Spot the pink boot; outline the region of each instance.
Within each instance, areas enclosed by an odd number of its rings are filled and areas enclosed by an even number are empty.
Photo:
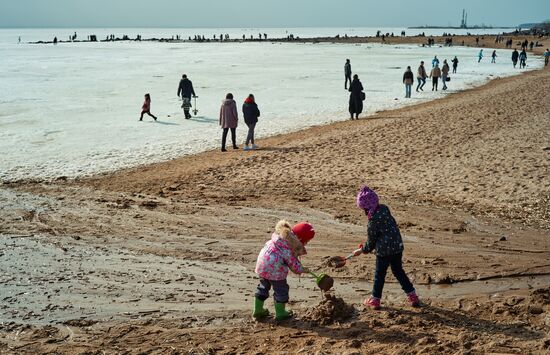
[[[420,305],[420,301],[415,291],[413,291],[407,294],[407,298],[409,303],[412,307],[419,307]]]
[[[365,299],[363,303],[364,303],[365,306],[375,310],[380,310],[381,308],[380,298],[377,298],[372,296],[367,299]]]

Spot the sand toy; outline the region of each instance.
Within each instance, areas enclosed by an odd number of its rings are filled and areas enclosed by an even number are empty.
[[[196,116],[198,112],[197,105],[197,98],[199,97],[195,96],[193,97],[194,99],[194,105],[193,114]]]
[[[316,279],[316,283],[319,288],[325,292],[330,290],[334,284],[334,279],[328,275],[324,273],[317,275],[310,271],[309,274],[310,274]]]
[[[328,264],[332,267],[336,268],[340,268],[345,266],[348,260],[350,260],[354,257],[359,255],[364,252],[362,250],[363,245],[359,245],[359,249],[356,250],[352,253],[345,257],[339,256],[335,256],[330,258],[328,262]]]

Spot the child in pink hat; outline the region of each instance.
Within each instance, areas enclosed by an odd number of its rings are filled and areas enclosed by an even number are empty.
[[[391,267],[392,272],[400,284],[403,290],[406,294],[410,305],[415,307],[420,305],[419,299],[412,284],[403,269],[402,262],[402,255],[404,248],[402,238],[398,226],[389,209],[386,205],[379,204],[379,199],[377,194],[367,186],[363,186],[357,194],[357,206],[363,210],[367,216],[368,220],[367,230],[368,238],[356,255],[363,253],[369,253],[374,250],[376,254],[376,267],[374,279],[372,295],[364,301],[365,306],[377,310],[381,308],[380,300],[382,295],[386,275],[388,267]]]

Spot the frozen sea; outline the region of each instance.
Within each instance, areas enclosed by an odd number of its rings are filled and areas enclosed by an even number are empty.
[[[55,36],[63,40],[75,31],[66,29],[29,30],[6,29],[0,31],[0,174],[1,181],[83,176],[167,160],[185,155],[219,147],[221,134],[218,124],[219,105],[227,92],[233,93],[239,107],[249,92],[254,94],[262,112],[256,135],[262,137],[347,119],[348,92],[344,90],[343,64],[346,58],[351,58],[353,72],[359,75],[366,92],[364,117],[377,111],[430,100],[484,83],[492,78],[520,74],[520,69],[513,69],[509,58],[512,51],[498,50],[497,64],[490,64],[490,49],[484,49],[486,58],[477,64],[478,49],[461,47],[424,47],[413,45],[261,43],[179,43],[133,42],[61,43],[56,46],[28,44],[29,41],[50,40]],[[377,29],[333,29],[103,29],[77,30],[78,35],[97,34],[100,39],[108,34],[150,37],[168,37],[176,35],[227,33],[233,37],[267,32],[270,37],[285,37],[287,32],[302,37],[336,35],[373,35]],[[409,64],[415,73],[420,60],[424,60],[429,71],[434,54],[449,61],[456,55],[460,62],[457,75],[453,75],[447,93],[428,90],[405,100],[402,73]],[[198,115],[190,120],[184,120],[177,95],[177,87],[182,73],[188,73],[198,96]],[[156,123],[147,117],[140,123],[138,119],[145,92],[152,96],[151,111],[160,118]],[[542,67],[542,58],[528,57],[528,70]],[[247,129],[242,121],[237,131],[239,142],[243,142]],[[402,29],[382,29],[383,32],[400,32]],[[441,34],[444,30],[426,31],[427,34]],[[406,30],[414,34],[421,30]],[[17,43],[20,35],[23,43]]]

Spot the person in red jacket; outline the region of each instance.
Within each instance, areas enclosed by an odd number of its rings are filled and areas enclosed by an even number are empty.
[[[150,109],[151,101],[150,94],[146,93],[144,97],[146,97],[142,106],[142,110],[141,115],[139,121],[142,121],[143,117],[144,114],[148,114],[149,116],[153,117],[156,122],[157,118],[157,117],[152,114],[151,115]]]

